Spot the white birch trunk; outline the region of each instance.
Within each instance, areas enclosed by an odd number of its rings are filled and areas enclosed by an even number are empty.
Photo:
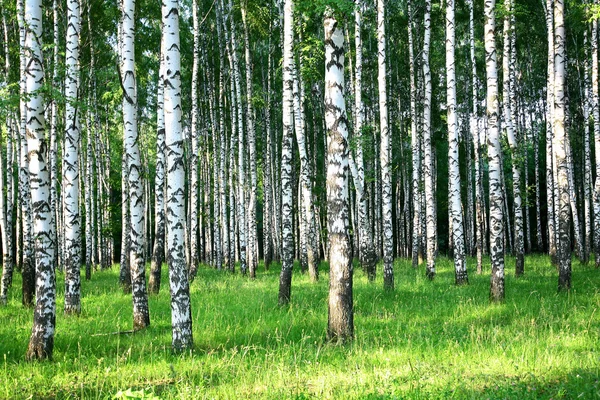
[[[424,163],[423,167],[424,177],[425,203],[426,227],[426,257],[427,261],[426,274],[429,279],[433,279],[436,273],[435,266],[437,251],[437,235],[435,199],[434,170],[434,163],[431,139],[432,135],[431,128],[431,103],[432,91],[431,74],[429,60],[431,33],[431,0],[426,0],[425,4],[424,27],[424,42],[422,54],[423,60],[424,93],[423,106],[423,151]]]
[[[502,301],[504,297],[504,256],[503,227],[504,223],[502,182],[501,155],[498,121],[499,108],[498,103],[498,87],[495,36],[495,0],[485,0],[484,8],[485,18],[485,41],[487,96],[488,146],[489,172],[490,233],[490,246],[491,274],[490,297],[492,301]]]
[[[26,127],[27,131],[29,155],[29,176],[31,193],[33,228],[33,234],[35,238],[36,302],[32,332],[26,356],[29,359],[37,359],[52,358],[55,326],[55,311],[56,295],[55,270],[52,257],[51,224],[49,187],[50,182],[48,166],[46,161],[47,149],[45,130],[44,104],[41,89],[44,82],[42,51],[42,5],[40,0],[26,0],[25,9],[25,23],[27,27],[25,45],[27,50],[25,54],[27,79],[26,86],[28,117]]]
[[[329,339],[343,342],[352,339],[354,333],[353,314],[352,273],[351,244],[348,230],[349,224],[349,207],[348,174],[349,162],[348,131],[344,93],[344,35],[338,23],[327,10],[325,14],[324,26],[325,30],[325,118],[327,129],[327,209],[329,248],[330,279],[329,290],[329,310],[327,334]]]
[[[162,264],[165,258],[165,200],[164,196],[166,180],[165,177],[165,169],[166,155],[164,109],[164,90],[165,60],[164,35],[161,40],[159,75],[157,86],[157,129],[156,152],[157,152],[154,190],[155,202],[155,233],[148,292],[156,294],[160,292]]]
[[[122,33],[121,68],[123,92],[124,150],[127,160],[127,173],[129,197],[130,239],[129,266],[130,264],[133,308],[133,325],[135,331],[147,327],[150,323],[145,277],[144,243],[143,241],[144,219],[142,171],[137,122],[137,96],[135,70],[134,24],[135,0],[122,0]]]
[[[571,245],[570,234],[571,212],[569,190],[568,163],[568,138],[565,130],[565,126],[566,54],[566,32],[564,22],[564,0],[554,0],[554,38],[555,42],[554,51],[554,75],[553,146],[557,171],[557,183],[559,199],[557,241],[559,275],[558,284],[558,290],[569,290],[571,286]]]
[[[293,106],[293,72],[292,68],[293,26],[293,0],[284,0],[283,27],[283,100],[282,104],[283,122],[283,138],[281,152],[281,174],[280,178],[281,188],[282,254],[281,253],[282,265],[279,286],[279,305],[289,303],[291,296],[291,288],[292,270],[294,258],[293,202],[292,174]]]
[[[449,203],[452,227],[451,234],[453,239],[454,253],[455,277],[455,283],[459,285],[468,283],[468,278],[466,266],[463,218],[461,195],[459,148],[459,137],[457,124],[456,107],[456,85],[455,58],[454,54],[455,50],[455,19],[454,0],[447,0],[446,5],[446,63],[447,85],[447,116],[449,149],[448,153],[449,163]]]
[[[77,314],[81,313],[80,288],[81,244],[81,222],[79,204],[79,176],[80,170],[79,163],[80,129],[79,112],[77,105],[80,78],[79,67],[79,50],[81,22],[81,16],[79,0],[69,0],[67,4],[67,28],[65,95],[66,99],[65,112],[65,130],[62,173],[63,189],[63,205],[65,252],[65,298],[64,311],[68,314]]]
[[[394,290],[393,251],[393,229],[392,206],[392,187],[391,164],[391,136],[388,118],[387,89],[387,74],[385,20],[385,9],[384,0],[377,0],[377,28],[378,50],[378,79],[380,138],[380,149],[382,204],[382,231],[384,268],[383,266],[384,287],[390,290]]]
[[[167,219],[167,240],[171,301],[172,346],[175,351],[180,351],[191,348],[193,344],[192,329],[191,309],[184,243],[185,207],[185,174],[183,162],[183,146],[181,98],[179,20],[179,9],[178,0],[168,0],[163,3],[162,12],[165,58],[164,107],[165,136],[167,159],[167,187],[166,191]]]
[[[517,138],[514,113],[513,105],[517,101],[513,101],[514,93],[514,66],[511,61],[512,36],[512,31],[514,28],[511,23],[512,4],[512,0],[507,0],[505,6],[507,15],[504,16],[504,29],[503,36],[504,40],[503,59],[503,108],[506,133],[512,156],[513,194],[514,201],[513,205],[514,219],[514,235],[515,239],[514,251],[516,259],[515,272],[516,277],[522,275],[524,271],[524,246],[523,215],[521,191],[521,174],[519,166],[520,158],[520,144]]]

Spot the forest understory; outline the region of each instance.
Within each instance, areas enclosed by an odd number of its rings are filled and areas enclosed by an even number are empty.
[[[465,398],[551,399],[572,398],[592,399],[600,397],[600,313],[600,290],[595,267],[574,262],[573,289],[567,293],[556,293],[557,273],[547,256],[533,255],[525,257],[526,275],[515,279],[512,268],[507,269],[507,301],[498,304],[489,302],[489,270],[478,276],[475,272],[476,259],[467,258],[470,285],[455,286],[452,260],[440,257],[438,275],[433,282],[425,277],[423,265],[415,270],[407,259],[395,261],[396,291],[381,292],[382,276],[371,284],[364,273],[356,267],[354,285],[355,341],[341,346],[327,341],[327,263],[320,264],[321,280],[314,285],[307,274],[294,273],[294,302],[281,308],[277,303],[279,264],[266,271],[260,264],[256,281],[203,266],[191,286],[194,346],[191,351],[175,356],[170,346],[171,327],[168,290],[149,297],[152,324],[136,334],[115,334],[131,329],[131,295],[125,295],[116,286],[118,268],[97,272],[93,281],[83,281],[81,316],[58,315],[53,361],[34,363],[25,361],[25,350],[31,327],[31,311],[21,306],[19,293],[13,292],[7,307],[0,308],[1,367],[0,398],[215,398],[224,399],[257,398],[432,399]],[[59,292],[57,308],[62,306],[62,296]],[[514,258],[507,258],[507,266],[514,265]]]

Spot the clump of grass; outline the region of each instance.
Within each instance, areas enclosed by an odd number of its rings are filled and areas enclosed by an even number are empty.
[[[322,280],[313,285],[307,275],[294,274],[291,305],[284,307],[277,306],[278,267],[266,272],[260,268],[256,281],[203,267],[191,287],[195,347],[191,354],[173,355],[170,350],[170,312],[168,286],[150,299],[151,327],[133,335],[107,334],[132,328],[131,297],[119,291],[117,269],[97,272],[90,282],[83,281],[82,316],[69,317],[62,315],[62,275],[58,281],[57,328],[53,362],[27,363],[24,356],[32,322],[32,310],[21,308],[16,275],[8,306],[0,309],[0,356],[3,363],[0,375],[0,398],[104,398],[140,396],[166,398],[425,398],[600,398],[600,353],[598,347],[600,331],[600,279],[594,267],[574,264],[573,291],[557,294],[557,275],[546,256],[528,256],[525,276],[516,279],[509,268],[515,260],[507,259],[506,300],[503,304],[489,304],[489,276],[474,274],[474,261],[469,259],[470,285],[455,287],[452,261],[440,257],[435,281],[426,280],[423,269],[413,269],[408,261],[400,260],[395,264],[396,291],[384,292],[381,277],[372,285],[357,268],[354,292],[356,339],[352,344],[332,345],[326,341],[327,305],[327,264],[322,264]]]

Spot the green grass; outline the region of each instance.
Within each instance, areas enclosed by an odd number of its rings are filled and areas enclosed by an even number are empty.
[[[526,275],[516,280],[513,273],[514,260],[507,261],[506,302],[495,305],[488,302],[489,275],[475,276],[473,260],[469,260],[470,286],[455,287],[451,260],[439,258],[437,278],[432,283],[425,278],[423,269],[413,270],[408,261],[400,260],[395,264],[396,291],[383,293],[380,269],[377,283],[369,284],[360,269],[355,272],[354,288],[356,341],[348,345],[333,345],[326,341],[328,275],[323,264],[320,283],[311,285],[308,276],[294,273],[291,306],[277,306],[278,268],[259,272],[256,281],[202,267],[192,286],[193,315],[195,348],[192,354],[173,355],[170,350],[170,311],[166,272],[160,296],[150,296],[151,327],[137,334],[93,336],[132,328],[131,297],[119,291],[117,270],[96,272],[91,282],[83,282],[83,311],[80,317],[63,316],[62,275],[58,277],[57,327],[53,361],[26,362],[24,357],[32,322],[32,310],[20,306],[20,277],[16,275],[8,306],[0,309],[0,398],[108,398],[119,397],[200,398],[297,398],[355,398],[360,399],[401,398],[422,399],[441,398],[513,398],[517,399],[600,398],[600,270],[574,262],[573,291],[557,294],[557,274],[547,257],[531,256],[526,259]]]

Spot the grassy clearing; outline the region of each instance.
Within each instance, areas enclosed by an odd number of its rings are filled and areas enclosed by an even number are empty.
[[[376,284],[369,284],[361,270],[355,273],[355,315],[356,339],[353,344],[338,346],[325,342],[327,315],[327,273],[318,284],[310,284],[308,277],[297,273],[293,277],[292,304],[286,308],[277,307],[278,268],[265,272],[261,269],[255,282],[202,267],[192,287],[195,351],[191,354],[176,356],[170,353],[170,313],[168,287],[150,298],[151,328],[135,335],[92,335],[131,329],[131,298],[118,290],[118,270],[96,272],[91,282],[83,282],[83,314],[78,317],[66,317],[58,312],[53,362],[25,363],[24,356],[31,328],[32,311],[20,307],[19,279],[16,275],[8,306],[0,309],[0,398],[112,398],[116,396],[174,398],[345,398],[411,398],[415,399],[448,398],[600,398],[600,270],[574,263],[573,292],[557,294],[557,274],[547,257],[531,256],[526,259],[526,276],[516,280],[510,269],[515,260],[508,259],[507,301],[499,306],[488,303],[489,275],[475,276],[473,261],[469,260],[470,286],[455,287],[451,260],[440,259],[437,280],[428,282],[422,269],[414,271],[407,260],[396,261],[396,292],[383,293],[381,275]],[[58,310],[62,310],[62,276],[59,276]]]

